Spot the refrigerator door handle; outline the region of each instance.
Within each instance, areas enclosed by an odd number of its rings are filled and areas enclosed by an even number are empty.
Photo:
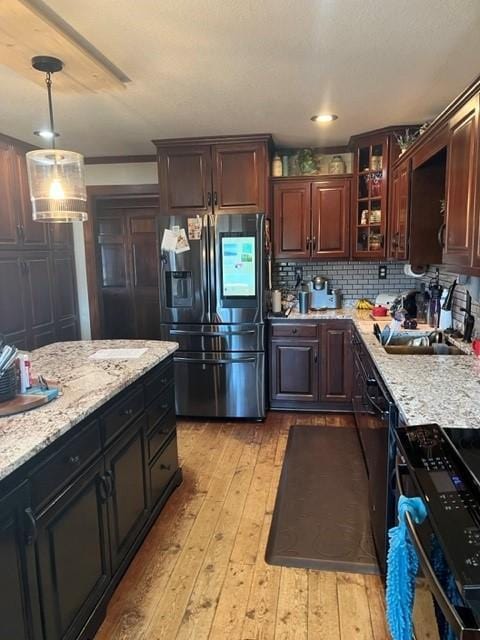
[[[208,219],[210,214],[204,214],[202,222],[202,243],[201,248],[202,254],[201,258],[202,280],[202,286],[206,313],[208,323],[211,319],[210,296],[209,292],[210,272],[209,266],[210,262],[209,260],[210,248],[209,224]]]
[[[216,309],[217,305],[216,300],[216,257],[215,253],[216,249],[215,218],[214,214],[207,214],[207,225],[209,250],[208,255],[209,271],[208,292],[210,316],[210,322],[216,322]]]
[[[222,332],[220,331],[202,331],[200,330],[196,331],[192,330],[174,329],[170,329],[170,335],[190,335],[202,337],[203,336],[212,337],[226,337],[234,335],[249,335],[257,333],[254,329],[249,330],[227,331]]]
[[[174,361],[177,362],[191,363],[203,365],[229,365],[237,363],[245,363],[256,362],[256,357],[241,357],[229,359],[222,359],[220,358],[216,359],[208,360],[179,356],[174,356]]]

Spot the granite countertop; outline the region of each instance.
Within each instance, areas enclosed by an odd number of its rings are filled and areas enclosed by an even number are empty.
[[[406,424],[437,422],[442,426],[480,427],[480,359],[473,355],[457,356],[425,355],[393,355],[386,353],[373,334],[373,322],[368,312],[351,309],[340,309],[314,312],[304,314],[294,311],[284,320],[292,322],[300,320],[323,319],[352,319],[396,404]],[[277,320],[283,318],[271,318]]]
[[[108,401],[114,396],[166,358],[178,348],[178,343],[172,342],[133,340],[101,340],[54,343],[31,352],[33,376],[41,374],[50,381],[59,381],[62,387],[62,395],[48,404],[27,412],[0,418],[0,479],[5,477]],[[124,360],[92,360],[88,358],[98,350],[106,348],[147,348],[146,352],[140,358]]]

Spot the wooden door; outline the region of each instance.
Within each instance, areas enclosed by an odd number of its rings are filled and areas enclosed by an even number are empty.
[[[113,572],[117,569],[123,559],[128,552],[148,517],[148,502],[145,472],[146,468],[144,446],[145,417],[141,417],[110,447],[105,459],[106,470],[111,486],[111,495],[108,512],[109,518],[110,544]]]
[[[46,636],[46,640],[54,639],[71,640],[77,637],[107,587],[111,573],[108,549],[108,529],[106,504],[108,483],[104,479],[103,462],[99,461],[93,465],[63,494],[44,511],[38,520],[38,530],[37,551],[40,589]]]
[[[213,206],[216,213],[254,213],[266,211],[267,159],[267,153],[266,144],[261,142],[244,143],[216,144],[212,146],[213,188]]]
[[[470,266],[473,252],[472,248],[475,207],[475,196],[478,144],[477,140],[478,132],[479,95],[462,107],[450,122],[449,140],[447,162],[447,188],[446,199],[447,203],[445,241],[443,256],[445,264],[459,266]]]
[[[39,606],[39,596],[37,588],[34,546],[35,529],[34,524],[27,515],[29,508],[29,499],[27,483],[24,484],[0,500],[0,556],[2,560],[2,569],[0,573],[0,587],[2,596],[0,600],[0,618],[1,636],[6,639],[37,640],[43,639]]]
[[[19,246],[21,241],[21,221],[16,214],[14,197],[16,180],[15,161],[15,152],[13,147],[0,140],[0,248],[14,248]]]
[[[350,402],[352,395],[352,387],[353,365],[351,347],[351,331],[347,323],[339,321],[323,323],[321,327],[321,369],[322,373],[321,388],[321,399],[327,401]]]
[[[76,294],[77,295],[74,257],[72,253],[64,251],[65,252],[55,252],[52,256],[54,280],[55,314],[57,338],[60,341],[77,340],[79,335],[78,326],[77,301]]]
[[[6,342],[25,350],[29,348],[28,337],[27,302],[25,295],[25,265],[21,257],[17,252],[9,252],[5,251],[0,254],[0,334],[5,337]]]
[[[144,339],[160,339],[159,280],[159,259],[157,245],[156,216],[146,209],[143,213],[139,211],[128,217],[130,263],[132,272],[131,277],[132,301],[135,318],[135,336]]]
[[[21,243],[24,248],[33,249],[46,249],[48,244],[48,224],[34,221],[32,217],[32,209],[29,192],[27,170],[25,152],[21,149],[15,149],[14,153],[15,171],[15,186],[14,201],[20,226]],[[58,226],[64,226],[71,227],[71,225],[55,225]]]
[[[318,360],[318,354],[319,344],[317,340],[303,340],[292,339],[288,340],[272,340],[271,345],[271,400],[288,400],[298,402],[313,402],[318,400],[319,394],[318,373],[319,369]]]
[[[211,146],[206,145],[158,147],[159,186],[160,200],[160,214],[171,215],[186,213],[199,214],[211,213],[213,204],[212,193]]]
[[[310,250],[311,240],[311,183],[307,181],[293,181],[276,181],[273,186],[274,257],[279,258],[309,258],[311,254]]]
[[[127,218],[123,215],[116,216],[100,216],[97,220],[97,242],[99,273],[98,277],[102,314],[102,339],[133,339],[135,335],[135,318],[131,295]]]
[[[24,253],[22,259],[24,263],[25,293],[30,339],[29,349],[36,349],[56,341],[54,294],[54,282],[51,258],[48,252]]]
[[[349,258],[349,233],[351,190],[351,180],[346,178],[337,179],[333,178],[312,183],[312,200],[311,204],[312,214],[312,222],[311,253],[316,259]]]

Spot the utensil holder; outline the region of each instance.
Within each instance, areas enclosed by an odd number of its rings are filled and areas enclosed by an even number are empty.
[[[16,394],[17,385],[16,370],[15,366],[12,366],[0,376],[0,402],[4,402],[14,398]]]

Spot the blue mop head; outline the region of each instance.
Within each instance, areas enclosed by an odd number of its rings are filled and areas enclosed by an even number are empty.
[[[389,547],[387,561],[387,583],[386,592],[387,620],[393,640],[411,640],[413,636],[412,614],[414,601],[415,587],[415,580],[418,570],[418,558],[409,536],[405,518],[406,511],[410,514],[415,523],[420,524],[425,518],[427,514],[423,501],[419,498],[408,498],[401,496],[398,503],[398,516],[399,524],[389,530]]]

